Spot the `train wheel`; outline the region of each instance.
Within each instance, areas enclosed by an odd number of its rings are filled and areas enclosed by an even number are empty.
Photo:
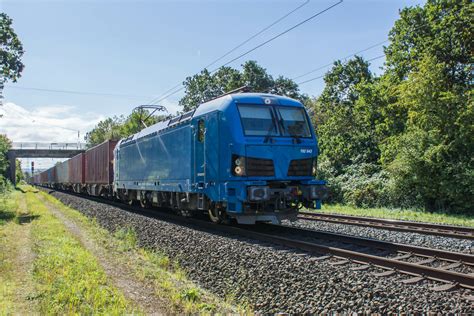
[[[211,207],[208,211],[209,216],[212,222],[217,223],[227,224],[230,223],[230,219],[228,217],[226,213],[223,209],[214,207]]]
[[[147,208],[145,209],[151,208],[151,202],[145,198],[146,199],[140,199],[140,206],[143,208]]]

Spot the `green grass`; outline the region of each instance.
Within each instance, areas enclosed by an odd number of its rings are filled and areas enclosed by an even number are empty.
[[[136,312],[125,299],[122,293],[108,283],[106,275],[94,256],[89,252],[69,233],[61,222],[51,214],[43,203],[30,189],[26,194],[26,198],[28,209],[33,211],[38,217],[33,223],[31,232],[36,256],[34,263],[33,274],[38,286],[37,292],[40,312],[46,314],[101,314],[116,315]]]
[[[7,191],[7,192],[0,194],[0,226],[4,225],[8,222],[12,220],[16,217],[15,213],[17,208],[17,196],[16,192],[11,192]]]
[[[223,313],[227,314],[232,313],[249,314],[253,312],[246,304],[239,305],[232,299],[221,299],[196,285],[188,279],[184,270],[180,268],[179,264],[161,252],[139,247],[135,231],[129,227],[120,228],[113,234],[104,229],[95,221],[88,218],[77,211],[66,206],[53,197],[41,191],[43,197],[56,206],[69,218],[81,225],[82,229],[98,243],[105,247],[110,255],[119,263],[125,265],[130,268],[138,279],[153,283],[156,295],[168,302],[165,312],[171,314]]]
[[[15,263],[14,259],[17,246],[14,242],[18,227],[15,221],[14,221],[18,207],[18,193],[5,192],[0,195],[0,315],[13,315],[15,312],[15,294],[18,284],[17,284],[14,271],[15,267]]]
[[[474,213],[472,216],[437,212],[432,213],[419,210],[400,209],[380,208],[358,208],[342,205],[323,205],[322,210],[315,210],[316,212],[342,214],[357,216],[363,216],[379,218],[416,221],[465,226],[474,227]]]

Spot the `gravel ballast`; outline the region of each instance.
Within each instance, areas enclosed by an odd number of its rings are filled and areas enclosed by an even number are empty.
[[[136,231],[140,246],[159,250],[176,260],[187,273],[188,277],[203,287],[223,298],[232,297],[241,302],[248,302],[258,313],[272,313],[373,312],[383,313],[392,312],[417,312],[468,313],[473,310],[473,302],[464,297],[473,294],[468,290],[457,290],[449,292],[435,292],[428,289],[436,284],[426,280],[416,285],[405,285],[398,281],[408,277],[400,275],[384,278],[378,278],[365,271],[349,271],[351,265],[333,266],[329,264],[330,260],[317,260],[313,256],[242,238],[215,234],[125,211],[116,207],[92,201],[60,192],[50,193],[66,204],[89,217],[96,218],[100,225],[112,232],[121,227],[131,227]]]

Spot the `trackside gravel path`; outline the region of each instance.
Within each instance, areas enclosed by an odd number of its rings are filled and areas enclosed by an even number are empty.
[[[55,206],[40,195],[39,197],[53,215],[60,220],[72,235],[76,237],[85,248],[95,256],[108,277],[112,282],[114,286],[121,290],[125,297],[135,305],[148,314],[163,314],[165,302],[155,295],[154,287],[150,284],[138,280],[133,274],[130,269],[114,260],[108,252],[108,250],[97,243],[87,233],[79,223],[77,223],[69,218]]]

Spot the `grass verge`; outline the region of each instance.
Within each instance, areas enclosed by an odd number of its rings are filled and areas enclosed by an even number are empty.
[[[432,213],[419,210],[397,209],[383,208],[359,208],[343,205],[323,205],[322,210],[315,210],[316,212],[327,213],[341,214],[357,216],[361,216],[402,220],[426,222],[453,225],[459,225],[463,226],[474,227],[474,213],[472,216],[466,215],[453,214],[438,212],[434,212]]]
[[[5,192],[0,197],[0,315],[10,315],[15,313],[15,293],[18,285],[14,271],[15,267],[15,262],[14,258],[19,245],[16,244],[15,241],[18,229],[15,219],[17,214],[18,204],[18,192]]]
[[[223,300],[196,285],[187,278],[185,272],[179,267],[178,263],[173,261],[163,253],[138,247],[135,231],[129,227],[120,228],[113,234],[99,226],[97,222],[86,217],[76,210],[70,208],[48,194],[41,192],[44,197],[70,219],[81,226],[97,243],[105,247],[109,253],[117,262],[130,268],[139,280],[152,283],[157,296],[162,298],[168,303],[164,312],[173,314],[180,313],[192,314],[199,313],[233,313],[248,314],[253,313],[247,304],[238,305],[230,298]]]
[[[31,232],[33,244],[33,249],[36,254],[33,271],[34,278],[37,283],[37,297],[41,314],[110,314],[115,315],[133,313],[137,311],[127,303],[122,293],[108,283],[106,275],[94,256],[89,252],[71,235],[60,221],[49,212],[47,208],[32,190],[24,187],[27,191],[26,196],[27,207],[38,217],[33,224]]]

